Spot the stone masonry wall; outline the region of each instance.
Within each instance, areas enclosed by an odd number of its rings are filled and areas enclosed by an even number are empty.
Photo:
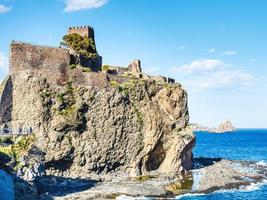
[[[68,31],[68,34],[71,34],[76,33],[82,36],[83,37],[88,37],[94,39],[94,29],[91,27],[87,26],[83,26],[81,27],[70,27]]]
[[[29,44],[14,42],[12,42],[10,46],[10,73],[13,79],[14,80],[19,73],[23,73],[26,76],[40,76],[47,79],[48,83],[53,83],[62,84],[67,81],[68,77],[67,76],[68,67],[70,62],[70,58],[68,50],[60,48],[45,47],[41,46],[37,46]]]

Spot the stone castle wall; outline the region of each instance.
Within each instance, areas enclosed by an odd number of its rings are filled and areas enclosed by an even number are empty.
[[[12,77],[12,82],[16,81],[27,80],[32,77],[45,79],[47,83],[53,86],[61,86],[65,85],[69,80],[80,85],[100,87],[105,87],[107,84],[107,78],[105,74],[100,72],[98,73],[91,73],[85,72],[81,69],[69,69],[70,61],[70,55],[68,49],[40,46],[17,42],[13,42],[10,46],[10,74]]]
[[[88,37],[94,39],[94,29],[92,27],[88,26],[83,26],[81,27],[70,27],[68,31],[68,34],[71,34],[76,33],[82,36],[83,37]]]
[[[24,74],[27,76],[40,76],[47,79],[48,82],[53,83],[57,83],[59,84],[63,82],[67,81],[67,74],[68,68],[70,61],[70,57],[69,53],[67,49],[48,47],[34,45],[23,43],[16,42],[12,42],[10,46],[10,74],[14,79],[19,74]]]

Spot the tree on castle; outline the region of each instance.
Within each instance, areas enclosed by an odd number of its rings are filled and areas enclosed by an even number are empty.
[[[80,35],[76,33],[71,33],[73,34],[68,34],[63,37],[63,42],[61,42],[61,45],[66,46],[70,48],[77,53],[81,55],[85,56],[89,58],[93,58],[93,57],[97,56],[97,53],[94,40],[91,38],[87,37],[83,37]]]

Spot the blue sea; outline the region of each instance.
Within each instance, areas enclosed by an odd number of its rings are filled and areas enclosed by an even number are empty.
[[[240,129],[233,133],[215,134],[204,132],[195,132],[197,139],[196,146],[194,150],[194,157],[196,158],[200,157],[213,158],[222,158],[236,160],[244,160],[255,161],[262,164],[267,164],[267,129]],[[186,195],[178,196],[177,199],[184,200],[251,200],[267,200],[267,184],[255,184],[239,190],[229,190],[219,191],[206,195],[202,194],[198,195]]]

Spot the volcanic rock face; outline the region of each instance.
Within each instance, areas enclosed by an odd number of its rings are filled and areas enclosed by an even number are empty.
[[[175,173],[190,169],[192,162],[192,155],[191,151],[194,144],[194,137],[191,130],[187,126],[189,118],[187,107],[187,94],[179,85],[171,84],[167,86],[148,79],[146,80],[127,78],[121,83],[115,86],[109,83],[107,87],[87,87],[76,84],[65,86],[51,86],[43,79],[39,77],[29,78],[22,74],[17,76],[13,83],[13,101],[12,122],[14,126],[20,123],[34,124],[34,132],[37,138],[36,145],[45,155],[45,161],[48,174],[60,175],[72,177],[86,177],[93,173],[98,174],[103,174],[117,172],[125,172],[134,175],[141,175],[156,170],[161,173]]]
[[[67,65],[70,61],[68,52],[64,49],[57,49],[28,45],[30,44],[13,43],[11,47],[11,67],[9,81],[5,84],[1,101],[1,105],[5,105],[3,113],[9,112],[8,123],[15,130],[19,130],[23,127],[33,131],[36,139],[34,145],[43,156],[42,161],[45,165],[47,175],[88,178],[94,175],[118,174],[120,173],[134,176],[147,174],[172,173],[178,173],[188,170],[192,167],[192,149],[196,140],[188,124],[189,118],[187,104],[187,93],[182,89],[180,84],[157,81],[141,73],[140,61],[134,62],[134,69],[130,69],[126,74],[118,75],[99,72],[88,72],[81,68],[72,69]],[[0,117],[6,121],[4,113]],[[13,102],[7,105],[5,101]],[[142,75],[135,76],[137,72]]]

